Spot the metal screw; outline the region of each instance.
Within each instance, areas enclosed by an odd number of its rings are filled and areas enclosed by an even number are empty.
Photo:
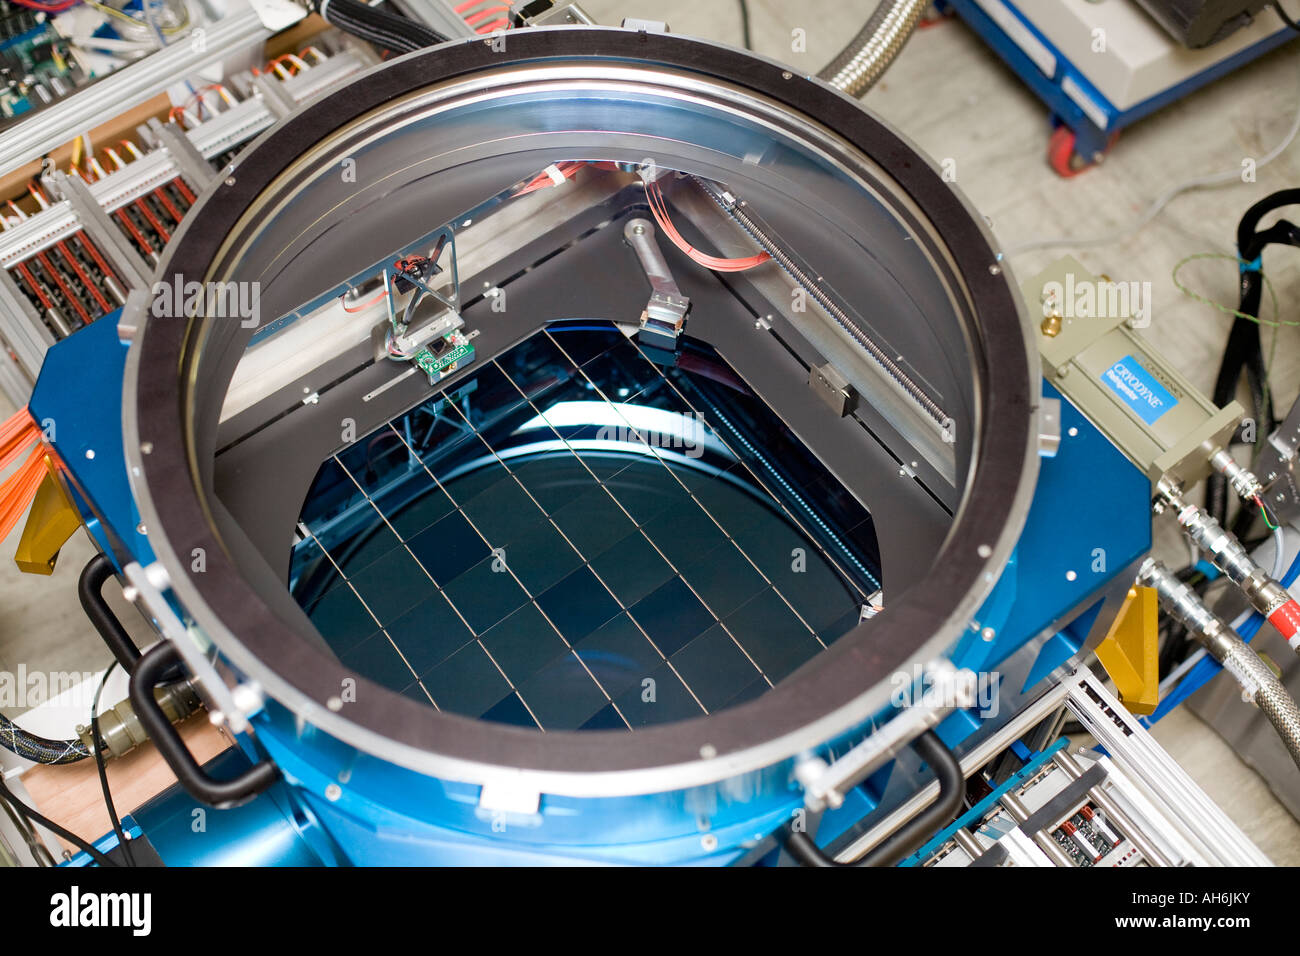
[[[329,783],[325,789],[325,797],[332,802],[337,801],[342,796],[342,789],[337,783]]]

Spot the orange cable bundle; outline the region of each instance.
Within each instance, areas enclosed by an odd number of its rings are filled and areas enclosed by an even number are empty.
[[[652,214],[663,232],[679,249],[695,262],[713,271],[722,272],[739,272],[751,269],[769,260],[771,256],[765,251],[751,257],[731,259],[712,256],[702,252],[689,244],[673,225],[669,218],[666,204],[657,182],[649,179],[644,185]]]
[[[0,426],[0,473],[19,459],[32,444],[36,446],[22,463],[0,486],[0,541],[9,534],[30,505],[47,473],[44,462],[46,450],[39,442],[41,430],[25,407]]]

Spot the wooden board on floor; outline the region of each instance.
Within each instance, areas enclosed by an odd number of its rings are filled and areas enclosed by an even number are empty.
[[[95,761],[87,759],[65,766],[36,766],[23,773],[22,778],[38,811],[82,838],[92,841],[112,830]],[[152,744],[147,744],[118,759],[108,760],[106,768],[111,793],[118,816],[124,816],[176,782],[175,776]],[[200,712],[179,725],[181,735],[197,761],[202,764],[231,746],[230,741],[210,722],[206,713]],[[65,842],[65,846],[76,852],[76,848]]]

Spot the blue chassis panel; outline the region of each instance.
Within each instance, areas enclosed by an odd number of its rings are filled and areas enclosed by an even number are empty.
[[[1011,0],[996,0],[1054,55],[1056,62],[1055,75],[1047,77],[1033,61],[979,5],[977,0],[938,0],[937,6],[953,9],[994,51],[1051,110],[1053,121],[1068,126],[1076,135],[1075,152],[1090,162],[1095,155],[1104,154],[1113,136],[1124,128],[1294,39],[1294,32],[1285,28],[1184,81],[1126,110],[1119,109],[1097,90],[1084,71],[1068,59]],[[1068,80],[1076,84],[1105,113],[1106,127],[1099,127],[1065,91],[1062,85]]]
[[[198,803],[175,787],[136,812],[136,821],[168,864],[202,864],[238,860],[261,863],[453,864],[462,863],[692,863],[714,865],[756,860],[774,846],[772,835],[803,803],[785,765],[749,777],[744,799],[722,799],[723,788],[601,801],[544,797],[539,814],[522,820],[478,812],[478,787],[433,779],[371,757],[306,726],[273,702],[253,718],[257,739],[241,736],[239,749],[217,757],[208,766],[217,778],[231,775],[247,758],[268,755],[280,765],[286,779],[248,805],[228,811],[205,809],[206,829],[192,826]],[[988,675],[1015,653],[1031,650],[1038,656],[1023,689],[1039,682],[1078,652],[1115,585],[1150,550],[1149,482],[1068,403],[1063,401],[1061,450],[1042,462],[1039,481],[1018,549],[970,628],[949,653],[957,664]],[[118,340],[115,316],[106,317],[51,348],[30,405],[37,420],[53,423],[49,440],[66,463],[71,487],[95,538],[116,563],[153,560],[128,483],[121,439],[121,398],[126,345]],[[879,771],[854,791],[842,809],[822,819],[818,840],[827,845],[873,813],[895,805],[913,783],[893,770],[901,760]],[[953,713],[938,729],[945,742],[958,747],[984,725],[982,716],[976,710]],[[326,784],[347,780],[337,801],[324,799]],[[827,744],[839,751],[862,737],[862,730]],[[700,817],[718,843],[707,849],[701,840]],[[605,843],[589,843],[593,831],[613,835]],[[1046,397],[1061,397],[1049,383],[1043,383]],[[888,708],[874,723],[890,718]]]

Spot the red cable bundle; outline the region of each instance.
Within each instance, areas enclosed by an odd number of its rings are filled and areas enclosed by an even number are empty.
[[[544,188],[559,184],[548,171],[543,171],[511,195],[513,199]],[[579,161],[567,161],[552,165],[559,176],[566,181],[571,178],[586,164]],[[548,165],[547,170],[553,168]]]
[[[0,486],[0,541],[8,535],[26,511],[47,473],[44,463],[45,449],[39,442],[41,430],[25,407],[0,426],[0,473],[18,460],[31,445],[37,445],[22,463]]]
[[[752,257],[731,259],[715,257],[704,253],[689,244],[674,227],[668,216],[666,204],[657,182],[650,180],[645,183],[646,193],[652,213],[661,230],[679,249],[695,262],[713,271],[722,272],[741,272],[755,267],[770,259],[770,254],[764,251]]]
[[[504,30],[510,28],[510,20],[506,17],[497,17],[487,22],[482,22],[498,13],[508,13],[514,0],[506,0],[506,4],[482,8],[472,13],[470,11],[485,0],[465,0],[454,7],[455,12],[463,17],[468,25],[475,28],[475,32],[481,35],[489,34],[499,29]]]
[[[58,2],[49,3],[39,2],[39,0],[12,0],[16,5],[40,12],[51,14],[55,14],[67,11],[78,4],[82,0],[58,0]]]

